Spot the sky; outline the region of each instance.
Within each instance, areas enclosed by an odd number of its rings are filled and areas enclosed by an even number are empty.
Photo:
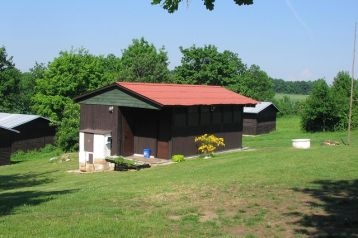
[[[254,0],[254,4],[249,6],[238,6],[231,0],[217,0],[213,11],[207,11],[201,0],[184,0],[177,12],[170,14],[158,5],[151,5],[151,0],[13,0],[2,1],[0,19],[0,46],[5,46],[8,56],[13,56],[13,61],[18,69],[25,73],[37,63],[49,63],[59,56],[59,52],[84,47],[92,54],[99,55],[115,54],[120,57],[123,49],[128,48],[132,41],[142,37],[158,49],[164,47],[168,54],[170,70],[179,65],[182,57],[179,46],[186,48],[193,46],[202,47],[209,44],[217,47],[220,52],[228,50],[238,54],[239,58],[248,66],[256,64],[271,77],[287,80],[315,80],[323,77],[330,84],[339,71],[352,71],[354,36],[354,25],[358,20],[358,0]]]

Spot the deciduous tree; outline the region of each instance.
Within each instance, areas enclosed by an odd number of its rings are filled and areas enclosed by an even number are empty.
[[[304,103],[302,115],[302,128],[307,131],[331,131],[336,129],[340,122],[340,118],[337,114],[338,107],[333,95],[329,87],[324,79],[320,79],[314,82],[313,88],[311,93]]]
[[[240,77],[234,89],[241,94],[261,101],[268,101],[272,100],[273,96],[274,96],[273,85],[272,81],[267,74],[267,73],[260,69],[260,67],[256,65],[251,65],[249,69],[242,75]]]
[[[20,91],[19,86],[21,76],[21,72],[17,69],[12,61],[12,57],[8,57],[5,47],[0,47],[0,99],[1,97],[0,104],[0,111],[5,112],[19,112],[19,108],[17,106],[18,100],[18,95]]]
[[[194,46],[187,48],[179,47],[182,54],[181,65],[176,67],[174,70],[174,80],[176,83],[216,85],[229,87],[236,84],[239,78],[246,70],[246,66],[242,62],[238,55],[229,51],[219,52],[215,46],[211,45],[207,45],[203,47],[198,47]]]
[[[52,61],[36,81],[35,94],[33,98],[33,110],[37,113],[51,119],[53,123],[59,126],[58,131],[59,143],[64,150],[73,149],[73,143],[78,140],[78,123],[76,123],[79,119],[79,109],[74,104],[72,99],[76,96],[88,91],[107,85],[112,82],[116,81],[116,78],[112,78],[117,74],[116,70],[118,61],[112,56],[105,57],[101,56],[94,56],[84,49],[66,51],[60,52],[59,56]]]
[[[128,48],[123,50],[122,54],[121,63],[121,68],[119,76],[121,80],[127,81],[148,82],[167,82],[169,79],[168,60],[167,53],[164,48],[157,50],[154,45],[149,43],[143,38],[139,39],[134,39],[132,43]]]

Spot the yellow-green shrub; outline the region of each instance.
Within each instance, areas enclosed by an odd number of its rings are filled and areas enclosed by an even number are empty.
[[[198,143],[199,143],[198,151],[206,155],[212,155],[215,150],[220,146],[225,146],[224,142],[224,138],[216,137],[215,135],[211,135],[206,134],[199,136],[195,137],[195,142]]]

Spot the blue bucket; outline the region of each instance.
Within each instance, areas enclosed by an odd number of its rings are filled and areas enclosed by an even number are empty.
[[[147,148],[143,150],[143,152],[144,158],[148,158],[149,159],[151,155],[151,149]]]

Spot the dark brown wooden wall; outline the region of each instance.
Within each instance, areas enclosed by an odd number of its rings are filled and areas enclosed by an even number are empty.
[[[183,107],[173,108],[173,125],[172,148],[171,154],[182,154],[186,156],[198,154],[197,145],[194,141],[195,136],[198,136],[206,133],[209,134],[214,134],[219,137],[223,137],[226,145],[227,146],[218,148],[220,150],[225,150],[238,148],[242,147],[242,106],[233,106],[230,105],[226,106],[217,106],[213,107],[207,106],[183,108]]]
[[[27,151],[41,148],[48,144],[53,144],[56,132],[55,127],[51,126],[49,121],[43,118],[39,118],[14,128],[21,133],[13,133],[3,129],[0,129],[0,165],[10,164],[10,158],[11,154],[17,151]]]
[[[11,148],[11,136],[13,133],[7,130],[0,128],[0,139],[1,137],[0,144],[0,165],[5,165],[10,164]]]
[[[101,130],[107,130],[111,131],[112,141],[112,145],[111,154],[116,155],[120,154],[121,150],[121,137],[119,127],[121,124],[121,112],[117,106],[113,106],[113,110],[110,110],[111,105],[102,105],[84,104],[80,104],[80,130],[88,129]]]
[[[277,110],[274,106],[270,106],[259,113],[257,114],[249,113],[245,113],[244,115],[244,119],[243,123],[244,127],[243,129],[243,133],[249,135],[256,135],[268,133],[272,131],[276,130],[276,118]]]
[[[11,152],[13,153],[17,151],[27,151],[35,149],[39,149],[43,147],[47,144],[53,144],[56,132],[55,127],[50,125],[50,123],[47,119],[39,118],[34,120],[14,128],[16,130],[21,132],[13,134],[12,139],[12,145]]]

